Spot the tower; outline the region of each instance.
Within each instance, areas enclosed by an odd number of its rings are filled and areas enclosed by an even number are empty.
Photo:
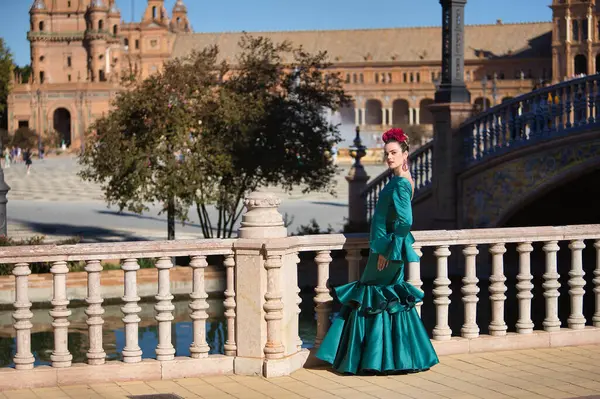
[[[187,13],[187,9],[185,5],[182,0],[177,0],[177,1],[173,8],[172,13],[172,17],[170,25],[171,31],[178,33],[182,32],[187,33],[192,32]]]
[[[169,24],[169,19],[164,4],[164,0],[148,0],[148,3],[142,19],[142,23],[147,23],[154,22],[166,26]]]
[[[120,35],[121,37],[120,26],[121,14],[116,4],[116,0],[110,0],[109,2],[108,21],[110,29],[110,42],[107,47],[106,56],[105,54],[106,62],[105,69],[109,79],[119,78],[120,74],[121,50],[121,46]]]
[[[106,80],[107,58],[106,60],[107,46],[107,42],[110,34],[108,23],[108,7],[104,0],[92,0],[87,12],[86,19],[86,24],[85,39],[88,52],[88,74],[90,81],[98,82]]]
[[[49,21],[49,12],[44,0],[35,0],[30,10],[30,31],[28,35],[31,51],[31,64],[33,81],[37,83],[44,83],[45,79],[45,72],[42,65],[46,43],[43,39],[47,35],[49,28],[48,19]]]
[[[600,59],[594,56],[600,48],[600,32],[593,28],[598,25],[598,12],[595,0],[582,1],[568,0],[553,0],[551,7],[553,15],[552,50],[552,74],[554,82],[582,74],[593,74],[600,69]]]

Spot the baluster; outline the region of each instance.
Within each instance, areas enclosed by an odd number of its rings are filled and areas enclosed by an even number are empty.
[[[558,301],[560,284],[558,280],[560,276],[557,272],[557,253],[560,248],[557,241],[547,241],[543,247],[543,249],[546,254],[546,272],[543,276],[545,281],[542,285],[544,289],[544,293],[543,294],[546,299],[546,316],[543,322],[544,329],[549,332],[559,330],[561,323],[558,317]]]
[[[87,283],[88,295],[86,299],[88,306],[85,312],[88,317],[86,321],[88,325],[89,344],[89,348],[86,355],[89,364],[94,365],[105,364],[106,354],[103,348],[103,326],[104,322],[102,316],[105,312],[102,306],[103,300],[101,294],[101,286],[100,273],[103,269],[100,260],[89,260],[84,268],[87,273]]]
[[[494,126],[495,149],[497,150],[501,145],[501,136],[502,134],[500,126],[501,126],[500,121],[499,112],[495,113],[497,114],[492,115]]]
[[[433,170],[432,163],[432,151],[431,146],[427,151],[426,153],[427,157],[427,178],[426,183],[427,185],[431,184],[432,180],[432,168]]]
[[[476,160],[481,159],[482,155],[482,147],[481,130],[479,121],[475,121],[476,135],[476,144],[475,151],[476,153],[475,158]]]
[[[360,277],[360,262],[362,258],[360,249],[347,249],[346,259],[348,263],[348,282],[357,281]]]
[[[173,266],[171,258],[167,257],[162,257],[155,263],[158,270],[158,291],[155,297],[157,302],[154,307],[156,314],[155,318],[158,323],[158,343],[156,349],[156,358],[160,361],[166,361],[174,359],[175,350],[172,344],[171,333],[174,306],[172,303],[173,296],[170,292],[169,271]]]
[[[502,117],[500,122],[501,124],[500,128],[501,130],[500,141],[500,146],[502,147],[506,147],[507,145],[507,129],[508,127],[507,122],[509,114],[509,109],[507,106],[506,108],[502,110]]]
[[[571,87],[565,87],[565,95],[564,99],[565,105],[565,119],[566,121],[565,126],[567,129],[571,128],[572,124],[571,123]]]
[[[595,294],[595,312],[593,316],[593,325],[596,327],[600,327],[600,240],[598,240],[593,244],[596,249],[596,267],[594,271],[594,277],[593,281],[594,285],[594,289],[593,290]]]
[[[587,95],[588,104],[587,102],[588,110],[589,119],[588,117],[588,123],[591,124],[595,123],[597,117],[596,116],[594,112],[595,108],[596,98],[596,91],[594,87],[598,84],[598,81],[591,81],[589,84],[589,89]]]
[[[563,89],[559,89],[557,109],[558,119],[558,131],[560,131],[564,130],[565,126],[565,109],[564,105],[565,97],[565,88],[561,88]]]
[[[534,325],[531,319],[531,301],[533,297],[532,290],[535,286],[531,282],[533,278],[531,272],[530,253],[534,250],[530,242],[525,242],[518,245],[517,250],[519,253],[519,273],[517,277],[518,282],[516,286],[517,290],[518,290],[517,297],[519,301],[519,318],[516,324],[517,332],[520,334],[528,334],[533,332]]]
[[[506,335],[507,326],[504,319],[504,303],[506,299],[505,293],[507,289],[505,284],[506,278],[504,274],[503,254],[507,251],[503,243],[492,244],[489,250],[492,255],[492,273],[489,279],[490,281],[490,288],[489,286],[492,313],[491,321],[489,327],[490,335],[495,336],[501,336]]]
[[[53,298],[51,302],[53,308],[49,313],[53,320],[52,325],[54,328],[54,349],[50,357],[52,363],[52,367],[62,368],[71,366],[72,356],[69,352],[68,347],[68,326],[70,325],[68,318],[72,312],[68,308],[69,301],[66,294],[66,275],[69,270],[66,262],[62,261],[53,262],[53,265],[50,270],[53,276]]]
[[[34,366],[34,357],[31,351],[31,333],[32,325],[31,321],[33,314],[30,310],[32,305],[28,296],[28,277],[31,273],[28,263],[18,263],[13,268],[12,273],[15,277],[15,301],[13,305],[15,309],[12,316],[15,321],[14,328],[16,332],[16,352],[13,360],[15,364],[15,369],[20,370],[32,369]]]
[[[476,275],[476,256],[479,252],[476,245],[468,245],[462,250],[465,257],[465,276],[462,280],[463,284],[461,291],[463,295],[464,311],[464,323],[461,330],[462,336],[465,338],[477,338],[479,335],[479,329],[476,318],[478,298],[477,295],[480,290],[477,285],[479,281]]]
[[[190,296],[191,301],[189,305],[190,312],[190,316],[193,321],[193,333],[194,339],[190,347],[190,356],[193,358],[204,358],[208,356],[210,348],[206,340],[206,321],[208,317],[207,311],[209,307],[207,300],[208,296],[205,290],[205,270],[208,265],[206,260],[206,256],[193,256],[190,262],[190,266],[193,271],[193,284]],[[225,264],[227,276],[227,282],[224,305],[226,309],[225,315],[227,319],[228,337],[228,342],[230,339],[230,326],[233,327],[234,319],[230,317],[233,310],[233,318],[236,312],[230,307],[232,302],[228,299],[233,299],[233,295],[230,289],[233,290],[233,281],[230,287],[229,279],[233,280],[233,265],[229,265],[235,262],[230,254],[225,260]],[[171,266],[170,258],[160,258],[165,260]],[[166,325],[170,329],[170,323],[171,318]],[[171,337],[169,336],[167,343],[171,343]],[[233,305],[235,308],[235,301]]]
[[[583,312],[583,300],[585,292],[584,287],[585,285],[582,256],[582,251],[585,247],[583,240],[574,240],[570,243],[569,247],[572,253],[571,264],[571,269],[569,273],[570,278],[568,283],[570,287],[569,294],[571,298],[571,313],[568,322],[569,328],[574,329],[584,329],[586,321]]]
[[[318,284],[315,290],[316,294],[314,300],[315,304],[315,311],[317,315],[317,333],[315,341],[315,347],[319,347],[330,326],[330,322],[329,318],[331,311],[333,298],[331,297],[329,289],[327,286],[329,278],[329,269],[331,260],[330,251],[318,251],[315,260],[318,267]]]
[[[224,314],[227,321],[227,339],[224,345],[225,356],[235,356],[237,353],[237,347],[235,339],[235,325],[236,309],[235,292],[234,275],[235,259],[234,255],[230,254],[225,256],[224,263],[226,270],[226,289],[224,293],[225,297],[224,306],[226,310]],[[205,330],[205,323],[204,326],[198,326]],[[202,342],[201,337],[198,342]]]
[[[302,299],[300,295],[301,291],[299,285],[297,285],[296,288],[296,300],[297,310],[296,308],[297,316],[297,323],[298,328],[296,330],[298,331],[297,340],[296,346],[298,351],[301,351],[302,349],[303,342],[299,334],[299,329],[301,309],[300,306],[302,302]],[[300,261],[299,252],[295,252],[294,255],[294,261],[296,265],[296,271],[297,269],[297,265]]]
[[[265,313],[265,319],[267,323],[267,341],[264,350],[266,359],[275,359],[284,357],[284,347],[282,343],[281,328],[281,321],[283,317],[283,309],[282,294],[280,286],[280,273],[282,265],[282,254],[267,253],[267,258],[265,264],[265,268],[267,271],[267,291],[265,295],[265,302],[263,306]]]
[[[420,266],[420,262],[408,262],[408,278],[407,282],[411,284],[416,288],[421,289],[423,283],[421,279]],[[412,245],[415,252],[420,259],[422,256],[421,245],[416,243]],[[418,302],[415,306],[419,315],[421,314],[421,310],[422,302]]]
[[[600,121],[600,81],[596,81],[596,88],[594,102],[594,112],[596,120],[596,121]]]
[[[449,306],[451,302],[449,298],[452,291],[450,287],[451,282],[448,277],[448,258],[451,253],[447,244],[436,248],[434,252],[437,259],[437,275],[434,281],[434,287],[433,292],[434,298],[433,302],[436,306],[436,325],[433,331],[433,339],[438,340],[450,340],[452,332],[448,323],[448,316]]]
[[[121,267],[124,272],[124,295],[121,300],[125,303],[121,310],[124,315],[123,320],[125,327],[125,345],[122,352],[123,362],[128,363],[134,363],[141,362],[142,352],[138,342],[138,330],[140,319],[138,315],[141,310],[138,304],[140,298],[137,292],[137,271],[140,268],[137,259],[126,259],[123,263]]]
[[[423,152],[419,156],[419,182],[418,189],[421,189],[425,184],[425,177],[426,169],[424,161],[425,161]]]

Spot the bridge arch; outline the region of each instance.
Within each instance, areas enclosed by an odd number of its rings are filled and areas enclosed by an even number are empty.
[[[426,124],[433,125],[434,123],[434,119],[429,107],[431,105],[435,102],[434,101],[433,99],[426,98],[421,100],[419,106],[420,110],[419,114],[419,123],[422,124]]]
[[[474,100],[473,105],[473,109],[474,113],[479,113],[484,111],[490,108],[491,106],[491,102],[489,98],[479,97],[478,97]]]
[[[537,190],[530,193],[525,197],[521,199],[521,204],[508,210],[500,218],[495,227],[555,226],[585,224],[595,224],[600,222],[600,209],[597,205],[597,200],[600,195],[600,186],[592,183],[600,180],[600,162],[592,160],[587,164],[549,181]]]

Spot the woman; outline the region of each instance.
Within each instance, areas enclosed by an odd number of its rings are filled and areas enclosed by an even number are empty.
[[[405,266],[410,262],[418,262],[419,258],[411,247],[415,240],[410,232],[412,221],[411,201],[413,192],[413,185],[408,166],[408,148],[407,137],[401,129],[390,129],[383,136],[386,161],[394,176],[381,192],[372,218],[370,237],[370,253],[366,267],[360,280],[335,288],[334,293],[343,306],[340,312],[333,322],[317,353],[317,357],[332,364],[337,371],[344,373],[386,373],[423,371],[438,363],[438,359],[420,318],[414,306],[423,299],[423,293],[404,280]]]

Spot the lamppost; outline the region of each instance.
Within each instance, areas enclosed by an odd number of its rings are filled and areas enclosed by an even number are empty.
[[[482,107],[482,111],[486,111],[487,109],[487,99],[486,95],[487,89],[487,81],[488,83],[487,75],[484,75],[482,79],[482,100],[483,102]]]
[[[497,102],[497,73],[495,72],[493,76],[492,86],[492,90],[493,106],[496,106]]]
[[[366,148],[362,143],[360,136],[360,127],[357,125],[355,130],[356,134],[353,144],[349,149],[351,158],[354,158],[354,162],[350,169],[346,178],[349,184],[349,204],[348,211],[349,229],[357,231],[365,231],[367,224],[367,200],[362,194],[366,188],[369,177],[360,161],[366,154]]]

